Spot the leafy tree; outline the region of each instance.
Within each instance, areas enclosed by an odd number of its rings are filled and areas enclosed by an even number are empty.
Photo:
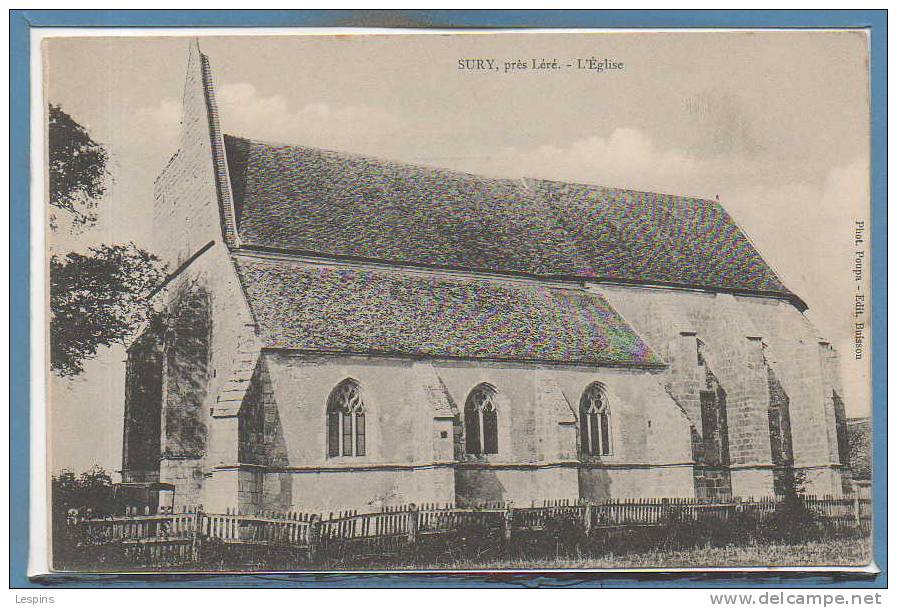
[[[49,204],[70,214],[74,226],[94,225],[97,218],[96,211],[97,201],[106,191],[109,174],[107,170],[109,155],[105,147],[93,140],[88,131],[57,105],[49,104],[48,141],[49,163]],[[51,217],[51,227],[56,227],[56,217],[54,213]]]
[[[801,469],[796,469],[792,466],[787,466],[782,468],[779,474],[779,481],[781,489],[780,493],[785,501],[800,501],[806,491],[807,477],[806,471]]]
[[[89,248],[89,254],[71,253],[64,256],[53,256],[50,261],[50,304],[52,316],[50,322],[51,370],[62,376],[76,375],[83,371],[83,361],[95,357],[98,347],[121,343],[150,317],[152,311],[149,295],[164,279],[164,267],[157,257],[130,243],[126,245],[101,245]]]
[[[67,525],[68,514],[72,510],[77,511],[80,517],[101,517],[113,514],[115,510],[115,497],[111,475],[100,467],[96,466],[78,476],[67,468],[51,478],[52,552],[54,566],[62,569],[73,566],[95,567],[102,557],[90,552],[91,544],[88,531]]]
[[[108,472],[96,465],[89,470],[84,472],[80,476],[76,476],[71,470],[67,469],[52,477],[52,501],[54,514],[65,514],[69,509],[89,510],[98,515],[106,515],[111,513],[113,509],[112,480]]]

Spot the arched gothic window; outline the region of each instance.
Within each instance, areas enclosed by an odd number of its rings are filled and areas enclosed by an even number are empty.
[[[487,384],[481,384],[474,389],[467,398],[465,409],[465,423],[466,453],[478,455],[498,453],[498,436],[497,409],[495,401],[495,389]]]
[[[365,438],[365,409],[360,388],[354,380],[344,380],[332,392],[328,400],[327,409],[328,441],[328,456],[332,457],[343,456],[364,456],[366,449]]]
[[[611,454],[610,414],[605,391],[600,384],[593,383],[583,393],[580,404],[581,438],[581,452],[583,456],[606,456]]]

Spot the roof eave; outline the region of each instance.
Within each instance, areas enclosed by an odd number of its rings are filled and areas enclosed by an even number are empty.
[[[312,259],[330,262],[373,264],[409,269],[439,270],[477,274],[493,277],[509,277],[566,282],[580,284],[589,283],[654,288],[666,288],[771,298],[788,301],[801,312],[808,310],[808,305],[798,296],[789,290],[784,291],[737,288],[718,286],[600,276],[592,276],[569,274],[537,274],[520,271],[487,269],[394,260],[386,260],[348,254],[332,254],[306,250],[264,245],[244,241],[237,246],[230,247],[233,254],[248,253],[265,253],[300,259]]]
[[[540,365],[613,368],[659,371],[667,369],[668,365],[660,360],[650,362],[618,361],[606,359],[585,360],[581,359],[556,359],[517,357],[485,357],[436,354],[412,353],[398,351],[374,350],[312,349],[273,345],[262,346],[261,353],[328,356],[340,355],[345,356],[362,356],[386,358],[397,358],[413,361],[448,361],[455,362],[462,361],[530,365],[536,364]]]

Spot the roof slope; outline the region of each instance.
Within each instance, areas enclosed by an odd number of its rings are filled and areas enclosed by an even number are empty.
[[[472,269],[520,272],[540,275],[575,274],[574,253],[563,231],[552,218],[532,211],[538,203],[517,181],[492,179],[295,146],[273,146],[229,137],[225,139],[242,243],[324,254]]]
[[[225,135],[225,144],[242,244],[320,255],[341,256],[429,266],[535,275],[610,279],[618,281],[761,292],[793,298],[726,211],[716,201],[549,181],[497,179],[298,146],[278,146]]]
[[[737,289],[790,294],[726,211],[715,201],[542,180],[535,183],[535,187],[590,264],[593,272],[599,277],[628,281]]]
[[[461,278],[457,279],[396,272],[314,266],[293,261],[264,259],[236,254],[235,263],[249,303],[267,347],[312,351],[396,354],[437,357],[623,365],[663,365],[657,357],[603,298],[582,290],[554,288],[531,282]]]

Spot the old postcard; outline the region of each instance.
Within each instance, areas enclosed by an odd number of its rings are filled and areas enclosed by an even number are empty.
[[[870,91],[868,34],[863,30],[305,33],[245,35],[45,35],[41,45],[46,141],[48,558],[53,571],[326,571],[871,567],[870,378]]]

